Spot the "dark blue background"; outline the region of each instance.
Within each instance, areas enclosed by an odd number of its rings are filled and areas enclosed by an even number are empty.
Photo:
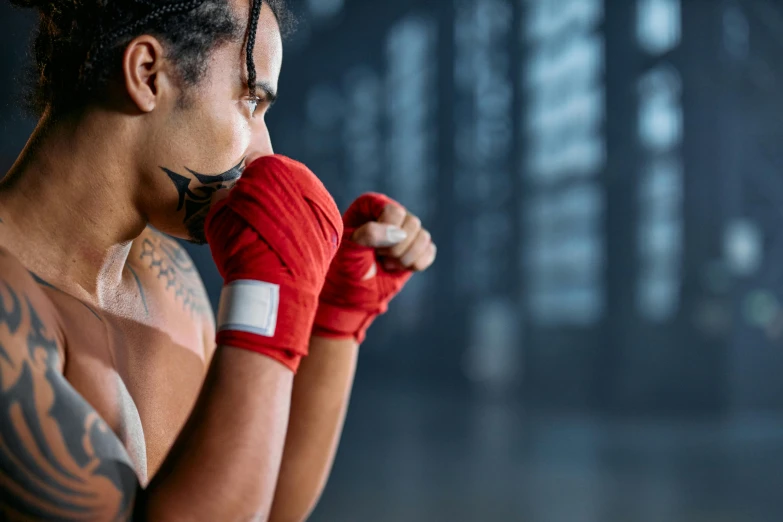
[[[354,398],[332,478],[313,520],[345,521],[720,522],[779,521],[783,515],[778,486],[783,478],[783,348],[783,246],[780,235],[783,213],[781,98],[783,7],[773,0],[604,0],[464,0],[376,2],[353,0],[304,0],[291,4],[300,17],[299,31],[287,42],[278,103],[267,118],[276,150],[304,161],[323,179],[343,209],[363,190],[386,191],[423,217],[440,249],[437,266],[414,282],[374,327],[362,351]],[[19,104],[34,18],[3,3],[0,7],[0,68],[6,75],[0,86],[0,163],[8,168],[34,126]],[[214,301],[221,284],[206,248],[190,248]]]

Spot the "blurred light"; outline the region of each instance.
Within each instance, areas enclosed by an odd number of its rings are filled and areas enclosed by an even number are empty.
[[[780,311],[780,305],[776,297],[770,291],[764,290],[757,290],[748,294],[745,299],[743,305],[743,309],[746,320],[751,324],[761,327],[765,327],[771,324]]]
[[[604,244],[595,217],[603,214],[603,194],[594,184],[577,184],[566,190],[549,194],[543,193],[531,200],[527,216],[530,240],[524,253],[529,275],[528,296],[533,316],[539,323],[552,325],[562,322],[581,325],[590,324],[600,319],[604,309],[604,299],[601,285],[603,268],[605,261]]]
[[[680,102],[681,80],[679,74],[675,69],[667,65],[661,65],[650,71],[639,80],[640,97],[639,120],[639,133],[642,143],[650,149],[669,149],[679,144],[682,139],[683,116]]]
[[[453,179],[455,195],[462,215],[454,230],[453,242],[459,245],[456,260],[458,289],[481,299],[495,299],[498,295],[506,297],[513,292],[515,278],[509,278],[507,273],[516,263],[516,247],[514,202],[516,179],[512,166],[514,162],[514,89],[511,71],[513,60],[511,45],[514,40],[513,7],[510,0],[460,0],[455,3],[454,36],[455,100],[453,112],[455,128],[454,148],[456,157]]]
[[[581,133],[576,132],[565,136],[560,133],[550,136],[533,135],[530,140],[529,156],[527,166],[530,178],[540,184],[554,184],[571,177],[588,177],[594,175],[604,167],[606,160],[606,154],[605,141],[598,131],[591,133],[587,132]]]
[[[641,47],[649,53],[654,54],[662,54],[672,49],[679,44],[681,36],[681,8],[679,0],[638,0],[637,7],[637,37]]]
[[[606,142],[603,129],[605,118],[604,39],[596,30],[603,13],[603,2],[596,0],[569,0],[558,2],[527,2],[530,12],[530,22],[526,28],[530,51],[522,82],[527,101],[524,114],[528,140],[524,174],[530,180],[533,191],[523,218],[529,241],[521,256],[527,281],[527,300],[533,320],[542,325],[566,324],[587,326],[600,320],[605,310],[604,281],[605,245],[601,223],[604,214],[605,196],[595,177],[606,164]]]
[[[344,4],[344,0],[307,0],[307,4],[311,15],[315,18],[329,18],[338,14],[342,9]]]
[[[726,7],[723,14],[723,45],[729,55],[736,59],[743,59],[748,56],[749,48],[749,28],[748,21],[740,7],[734,3]]]
[[[649,276],[641,280],[639,289],[642,297],[639,303],[639,307],[643,315],[647,318],[651,320],[661,321],[670,318],[676,311],[678,300],[679,288],[672,279],[671,277],[661,277]]]
[[[674,250],[679,250],[682,239],[682,232],[681,228],[676,220],[651,220],[651,222],[640,230],[639,237],[640,244],[639,245],[640,251],[649,255],[654,255],[660,252],[670,252]]]
[[[541,84],[559,81],[570,82],[585,74],[592,78],[595,74],[603,72],[604,58],[604,40],[602,35],[595,33],[579,33],[568,36],[556,46],[541,46],[533,51],[525,75],[524,83],[530,87]]]
[[[364,192],[378,190],[383,164],[381,160],[383,156],[383,141],[381,136],[383,91],[379,75],[365,66],[350,70],[345,79],[346,101],[346,116],[343,140],[346,153],[346,168],[348,192],[348,199],[352,199]]]
[[[386,180],[386,188],[390,196],[404,202],[407,208],[427,223],[434,212],[437,201],[433,196],[436,191],[437,172],[436,125],[438,101],[437,78],[437,26],[431,18],[415,15],[410,15],[395,23],[390,29],[386,39],[385,51],[387,67],[384,89],[385,96],[385,112],[388,134],[384,150],[388,166]],[[419,277],[413,278],[399,298],[400,304],[396,308],[395,314],[402,327],[413,329],[421,323],[425,299],[432,276],[431,272],[426,272]],[[373,86],[368,82],[367,87],[373,92]]]
[[[603,121],[605,110],[604,90],[593,87],[589,87],[576,94],[563,100],[553,100],[548,104],[544,104],[544,99],[531,100],[529,120],[527,124],[530,129],[556,130],[572,125],[574,121],[579,121],[589,128],[598,128]],[[545,94],[539,92],[535,94]]]
[[[663,321],[672,317],[678,310],[681,282],[681,260],[683,252],[683,220],[682,213],[684,177],[680,153],[683,137],[683,120],[681,100],[681,79],[677,70],[667,63],[662,63],[643,74],[638,83],[639,97],[639,110],[638,131],[643,165],[638,185],[639,211],[637,234],[637,246],[639,258],[639,271],[636,296],[638,309],[642,316],[653,321]]]
[[[554,37],[574,26],[581,28],[595,28],[603,17],[603,2],[592,0],[561,0],[557,1],[523,0],[528,7],[526,34],[532,40],[539,40]]]
[[[387,39],[386,52],[388,67],[386,81],[387,105],[386,109],[389,125],[389,136],[386,150],[389,163],[388,182],[391,196],[405,201],[407,206],[425,220],[432,207],[432,195],[437,174],[435,142],[436,137],[432,131],[437,107],[436,58],[437,29],[432,20],[411,15],[395,24],[390,31]]]
[[[644,202],[657,205],[666,206],[673,204],[681,204],[683,200],[683,179],[682,164],[674,158],[669,156],[663,156],[655,159],[648,165],[647,175],[643,177],[640,183],[641,194]]]
[[[741,219],[728,224],[724,233],[724,255],[727,265],[734,274],[747,277],[758,270],[763,260],[763,239],[761,229],[756,224],[749,220]]]

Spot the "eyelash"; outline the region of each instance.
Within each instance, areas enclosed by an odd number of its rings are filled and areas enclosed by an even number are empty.
[[[260,97],[256,96],[250,96],[247,100],[251,105],[251,116],[254,116],[259,105],[261,104],[262,100]]]

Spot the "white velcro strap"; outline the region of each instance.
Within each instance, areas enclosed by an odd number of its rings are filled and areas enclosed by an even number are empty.
[[[269,337],[274,337],[277,320],[279,300],[279,285],[255,280],[237,280],[223,287],[220,298],[217,321],[217,327],[218,331],[228,330],[243,331]]]

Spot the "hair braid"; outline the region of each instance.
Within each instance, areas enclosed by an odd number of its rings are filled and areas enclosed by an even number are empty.
[[[87,71],[92,68],[95,63],[100,61],[104,56],[105,51],[110,44],[129,34],[133,34],[148,25],[150,21],[167,14],[188,12],[198,7],[206,1],[204,0],[185,0],[181,2],[166,4],[162,6],[153,1],[147,0],[134,0],[136,3],[147,6],[153,6],[154,10],[129,24],[121,25],[112,29],[106,34],[99,36],[97,41],[92,50],[89,52],[82,70]],[[85,76],[83,72],[81,76]]]
[[[111,79],[118,76],[125,47],[134,38],[142,34],[149,34],[161,40],[165,47],[167,58],[173,62],[184,86],[195,85],[206,71],[209,54],[220,43],[243,36],[243,27],[248,27],[246,46],[249,87],[254,92],[256,74],[252,56],[262,3],[266,3],[273,10],[283,34],[294,27],[293,19],[285,7],[284,0],[252,0],[249,24],[237,19],[228,0],[9,0],[20,7],[36,8],[40,13],[38,32],[34,43],[35,87],[30,99],[32,108],[41,115],[47,108],[55,112],[71,112],[95,101],[107,93],[106,87]]]
[[[246,62],[248,77],[248,87],[251,95],[255,95],[256,87],[256,70],[253,56],[258,22],[262,5],[262,0],[251,0],[252,2],[246,47]]]

